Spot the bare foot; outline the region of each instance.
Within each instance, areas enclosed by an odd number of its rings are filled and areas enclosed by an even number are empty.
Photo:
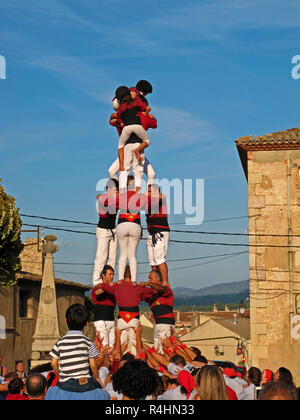
[[[134,152],[138,161],[138,162],[142,162],[142,158],[140,154],[137,150],[138,149],[134,150]]]

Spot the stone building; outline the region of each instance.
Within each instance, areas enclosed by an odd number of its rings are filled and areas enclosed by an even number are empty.
[[[298,385],[300,385],[300,347],[299,334],[300,258],[300,178],[299,172],[300,164],[300,127],[254,138],[250,136],[236,140],[236,144],[248,183],[249,229],[249,251],[251,327],[252,365],[275,370],[282,366],[291,370]]]
[[[23,271],[17,275],[18,281],[17,285],[10,287],[0,287],[0,315],[5,321],[5,339],[0,339],[0,353],[4,358],[4,364],[10,370],[14,370],[15,363],[18,359],[23,361],[27,370],[31,362],[33,338],[36,328],[38,310],[42,277],[42,269],[43,263],[42,252],[42,248],[37,246],[36,240],[27,240],[25,248],[21,256],[23,270],[32,270],[33,273]],[[85,293],[90,290],[89,286],[55,278],[55,284],[57,303],[59,331],[61,335],[65,334],[67,327],[65,320],[65,313],[67,308],[74,303],[79,303],[84,304],[85,297]]]
[[[226,361],[231,362],[239,366],[244,366],[243,357],[246,359],[246,366],[248,369],[251,356],[250,329],[250,318],[237,316],[236,318],[231,317],[209,315],[199,314],[199,325],[193,328],[187,333],[181,337],[181,341],[187,345],[199,348],[204,356],[209,360],[218,361]]]

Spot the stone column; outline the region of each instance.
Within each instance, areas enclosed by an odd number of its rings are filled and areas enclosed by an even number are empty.
[[[54,271],[53,260],[53,254],[57,252],[59,247],[53,243],[57,240],[57,237],[50,235],[44,238],[45,242],[43,246],[43,251],[45,255],[44,266],[41,288],[38,312],[35,334],[33,338],[32,353],[33,365],[43,363],[42,359],[45,357],[45,353],[50,352],[56,342],[60,337],[57,306],[56,295]]]

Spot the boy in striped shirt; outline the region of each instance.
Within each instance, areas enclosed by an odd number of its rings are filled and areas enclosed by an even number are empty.
[[[83,330],[88,322],[88,314],[84,306],[78,304],[74,304],[68,308],[66,315],[66,319],[69,330],[66,335],[60,338],[54,346],[50,354],[52,358],[51,363],[52,367],[59,375],[59,382],[57,386],[66,391],[75,392],[83,392],[90,391],[97,388],[104,388],[100,379],[96,360],[99,356],[97,349],[91,340],[83,335]],[[90,370],[92,371],[94,377],[91,377]]]

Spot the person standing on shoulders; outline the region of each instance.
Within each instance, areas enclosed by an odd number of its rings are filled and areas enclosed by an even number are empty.
[[[166,197],[160,193],[159,185],[153,184],[148,186],[148,205],[146,210],[147,226],[149,234],[147,242],[147,249],[149,262],[153,270],[159,269],[162,277],[162,284],[165,286],[169,286],[168,273],[168,267],[166,261],[166,259],[168,248],[170,232],[170,228],[168,222],[168,214]]]
[[[117,210],[118,192],[119,182],[114,179],[110,179],[107,183],[107,190],[106,194],[98,196],[99,223],[96,231],[97,241],[97,250],[94,263],[93,282],[94,286],[101,282],[101,275],[103,268],[106,263],[114,269],[116,264],[117,252],[116,223]]]

